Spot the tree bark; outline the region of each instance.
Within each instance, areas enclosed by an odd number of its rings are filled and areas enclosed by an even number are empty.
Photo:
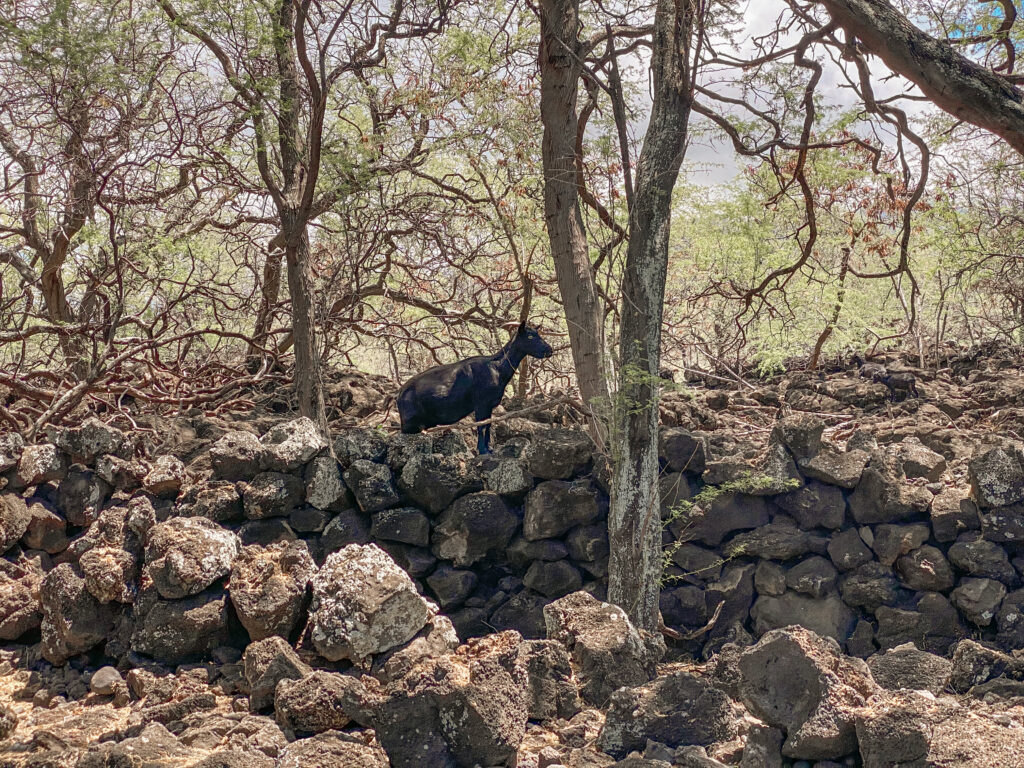
[[[820,0],[834,21],[863,44],[868,51],[882,59],[888,67],[914,83],[932,102],[953,116],[987,130],[1001,137],[1017,151],[1024,154],[1024,93],[1004,78],[960,54],[948,43],[934,38],[911,24],[906,17],[885,0]]]
[[[672,194],[683,157],[692,98],[690,53],[693,31],[697,21],[697,0],[657,0],[651,65],[654,91],[652,110],[638,165],[623,286],[619,390],[616,397],[612,487],[609,517],[610,554],[608,599],[624,609],[637,627],[654,632],[659,625],[659,599],[662,568],[660,502],[658,490],[658,391],[662,318],[667,267]]]
[[[282,216],[282,221],[287,228],[285,254],[289,291],[292,307],[292,331],[295,359],[294,379],[300,414],[314,420],[323,436],[329,436],[320,370],[320,356],[317,347],[314,317],[311,300],[313,293],[308,267],[309,259],[309,243],[306,221],[286,212]]]
[[[601,416],[607,409],[609,401],[608,372],[605,356],[604,317],[590,259],[579,203],[576,179],[576,158],[577,96],[583,51],[577,32],[579,20],[579,0],[542,0],[540,6],[541,36],[539,59],[541,78],[541,118],[543,126],[542,157],[543,162],[545,215],[551,252],[564,310],[578,384],[583,402],[593,411],[588,428],[600,447],[604,446],[607,431]]]

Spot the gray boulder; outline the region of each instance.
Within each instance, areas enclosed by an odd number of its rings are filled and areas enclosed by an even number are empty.
[[[865,450],[854,449],[844,452],[831,445],[826,445],[814,457],[798,460],[798,467],[805,476],[839,488],[853,489],[858,485],[870,456]]]
[[[750,610],[755,636],[760,637],[771,631],[793,625],[798,625],[824,637],[828,637],[843,643],[852,633],[856,620],[855,614],[834,592],[820,598],[787,590],[781,596],[760,595]]]
[[[778,496],[774,501],[778,506],[793,517],[802,529],[811,529],[817,527],[829,529],[838,529],[843,525],[846,508],[846,502],[841,490],[836,487],[812,480],[809,484],[795,490]]]
[[[6,432],[0,435],[0,473],[3,473],[17,465],[24,447],[24,441],[20,434],[13,432]]]
[[[745,706],[767,724],[784,730],[787,735],[782,751],[785,756],[798,759],[821,760],[841,758],[856,750],[856,713],[878,689],[863,663],[843,656],[835,643],[798,626],[770,631],[757,644],[743,652],[739,661],[739,695]]]
[[[620,607],[599,601],[589,594],[581,591],[566,596],[544,607],[543,612],[548,638],[562,642],[568,650],[583,699],[593,706],[603,706],[614,691],[621,687],[642,685],[654,677],[657,663],[664,652],[664,643],[660,637],[654,637],[635,628]]]
[[[608,701],[606,719],[597,742],[598,748],[616,758],[625,758],[631,751],[643,749],[649,740],[674,748],[687,745],[707,745],[728,740],[736,736],[736,716],[729,695],[690,672],[676,672],[639,687],[621,688],[612,694]]]
[[[519,519],[501,496],[492,492],[478,492],[459,498],[437,519],[433,534],[432,552],[436,557],[452,561],[457,567],[467,567],[481,560],[494,550],[502,550],[511,539],[519,523]]]
[[[17,493],[0,493],[0,553],[6,552],[27,532],[31,517],[24,499]]]
[[[48,444],[30,445],[24,447],[19,458],[16,479],[23,486],[30,486],[61,479],[67,467],[66,459],[55,445]]]
[[[215,648],[226,644],[229,638],[228,617],[228,597],[222,592],[206,592],[182,600],[157,601],[144,611],[142,619],[136,623],[131,639],[131,646],[134,651],[150,656],[163,663],[175,664],[202,657]]]
[[[242,657],[243,674],[248,687],[249,699],[249,708],[251,712],[260,712],[274,705],[276,689],[282,680],[301,680],[312,674],[312,669],[301,660],[286,640],[278,636],[272,636],[249,644]]]
[[[229,573],[233,562],[239,551],[240,543],[236,534],[221,527],[206,518],[192,517],[188,518],[173,518],[152,527],[145,549],[145,571],[162,597],[174,599],[197,594]]]
[[[990,508],[1010,505],[1024,500],[1024,455],[1017,445],[1008,445],[981,450],[973,455],[968,464],[969,479],[973,495],[981,508]]]
[[[944,657],[920,650],[913,643],[907,643],[877,654],[867,660],[868,665],[874,679],[881,687],[891,690],[907,689],[912,690],[926,690],[936,695],[942,693],[949,684],[953,668],[952,662]]]
[[[342,729],[354,721],[368,727],[372,726],[371,714],[376,705],[379,694],[376,688],[368,689],[366,683],[355,676],[316,670],[300,679],[283,678],[276,685],[274,697],[275,718],[282,728],[301,734],[313,734]]]
[[[312,459],[306,468],[305,475],[306,490],[305,501],[311,506],[320,510],[340,510],[351,503],[351,498],[341,476],[341,472],[337,461],[329,455],[321,455]]]
[[[935,539],[940,542],[947,542],[956,540],[958,536],[966,531],[977,530],[981,527],[980,514],[976,503],[959,489],[946,489],[933,498],[930,512],[932,529]]]
[[[351,544],[330,555],[312,582],[313,595],[309,618],[312,641],[320,654],[330,660],[350,659],[356,662],[410,641],[428,620],[428,608],[409,577],[387,554],[374,545]]]
[[[400,498],[394,486],[391,470],[385,465],[377,464],[364,460],[355,460],[343,474],[345,483],[352,491],[359,507],[363,512],[372,513],[395,506],[399,503]]]
[[[329,446],[314,422],[306,416],[294,420],[278,424],[273,427],[259,439],[265,450],[262,457],[264,469],[285,473],[295,471],[307,463],[315,456]]]
[[[103,605],[88,592],[82,574],[69,563],[62,563],[49,572],[42,581],[39,597],[42,610],[41,632],[43,657],[53,665],[62,665],[70,658],[86,652],[107,639],[114,626],[115,614],[109,605]]]
[[[286,517],[302,502],[305,492],[302,480],[295,475],[276,472],[262,472],[252,477],[251,482],[241,482],[240,484],[245,516],[251,520],[259,520],[275,517]]]
[[[987,626],[991,624],[997,613],[1001,603],[1007,592],[1006,587],[1002,584],[991,579],[983,578],[963,578],[956,589],[951,592],[950,599],[954,606],[971,622],[979,626]]]
[[[57,510],[73,525],[87,527],[97,520],[105,502],[112,490],[110,486],[92,471],[80,465],[73,465],[67,472],[63,472],[58,488],[56,503]]]
[[[523,535],[528,540],[535,540],[558,537],[566,533],[573,527],[590,523],[597,519],[600,513],[597,498],[589,482],[583,481],[570,482],[559,480],[550,480],[539,484],[526,496],[523,526]]]
[[[450,506],[460,496],[482,488],[482,483],[472,463],[464,456],[447,456],[435,453],[415,453],[405,463],[398,478],[398,487],[417,505],[435,514]]]
[[[263,469],[266,448],[253,433],[242,431],[230,431],[219,438],[211,447],[209,453],[212,470],[215,478],[234,481],[251,479]]]
[[[231,567],[229,594],[239,619],[254,642],[273,635],[289,637],[295,628],[306,602],[307,591],[316,569],[305,542],[297,540],[272,544],[266,547],[248,546],[243,548]]]
[[[367,739],[354,734],[332,730],[318,734],[310,738],[300,739],[289,744],[283,749],[274,768],[389,768],[388,758],[378,745]]]
[[[528,469],[533,476],[545,480],[567,480],[583,472],[592,461],[594,445],[590,437],[581,431],[557,428],[539,431],[533,436],[525,453]]]
[[[500,766],[513,764],[524,735],[528,714],[526,675],[519,657],[520,636],[514,632],[505,632],[472,641],[449,655],[424,660],[401,679],[388,685],[375,724],[376,733],[394,768],[449,768],[453,766]]]
[[[175,499],[186,480],[186,469],[181,460],[171,454],[157,457],[150,470],[142,479],[142,486],[148,493],[161,498]]]
[[[526,673],[528,718],[535,721],[546,721],[558,718],[569,719],[581,710],[581,702],[573,674],[570,659],[563,644],[551,640],[526,640],[519,647],[519,659]]]

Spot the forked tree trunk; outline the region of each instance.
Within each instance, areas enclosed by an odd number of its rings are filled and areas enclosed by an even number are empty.
[[[579,204],[576,176],[577,91],[581,67],[582,47],[578,38],[579,0],[541,0],[541,37],[539,58],[541,75],[541,117],[543,125],[542,158],[543,162],[545,214],[551,252],[562,301],[580,394],[586,405],[597,413],[590,419],[589,430],[600,447],[605,446],[606,428],[602,415],[607,412],[609,397],[605,351],[604,316],[590,260]]]
[[[616,397],[615,424],[612,443],[613,474],[609,522],[610,551],[608,599],[623,608],[638,627],[654,633],[659,625],[659,600],[662,566],[660,502],[658,488],[658,392],[661,334],[670,229],[671,200],[685,148],[692,93],[690,62],[691,41],[699,18],[697,0],[657,0],[651,65],[654,90],[653,106],[638,165],[623,288],[620,353],[620,386]]]

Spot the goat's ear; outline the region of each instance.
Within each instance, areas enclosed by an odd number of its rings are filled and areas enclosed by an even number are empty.
[[[516,333],[519,334],[524,333],[527,327],[525,321],[521,322],[520,322],[517,328]]]

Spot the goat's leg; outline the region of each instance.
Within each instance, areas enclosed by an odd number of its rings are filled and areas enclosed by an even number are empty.
[[[490,435],[490,424],[477,427],[478,437],[477,449],[479,455],[484,455],[490,453],[489,441]],[[474,412],[475,421],[482,421],[491,418],[493,407],[477,407]]]

